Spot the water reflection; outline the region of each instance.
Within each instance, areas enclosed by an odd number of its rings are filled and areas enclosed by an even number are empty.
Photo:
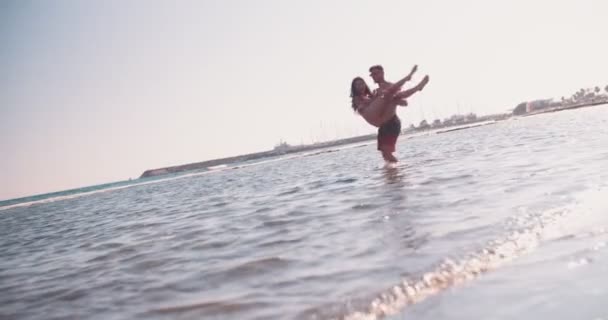
[[[403,166],[392,164],[388,164],[383,167],[382,171],[387,184],[396,184],[399,186],[405,186],[404,180],[405,178],[405,167]]]

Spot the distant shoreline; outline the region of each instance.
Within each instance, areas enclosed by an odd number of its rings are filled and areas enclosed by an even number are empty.
[[[175,173],[205,169],[211,171],[216,167],[244,161],[256,160],[265,158],[321,149],[330,147],[334,147],[373,140],[376,139],[376,133],[372,134],[364,135],[324,142],[306,145],[292,146],[286,145],[282,146],[278,146],[273,150],[215,159],[194,163],[146,170],[139,178],[143,178],[159,176]],[[488,120],[495,121],[503,120],[509,117],[504,114],[499,114],[480,118],[474,121],[464,122],[442,127],[443,128],[456,127],[478,123],[488,122]],[[408,135],[438,129],[429,127],[430,128],[405,131],[401,134]]]
[[[152,169],[145,170],[139,178],[155,177],[169,174],[203,169],[211,171],[217,168],[234,163],[260,159],[313,150],[375,140],[376,134],[370,134],[341,139],[325,142],[306,145],[292,146],[285,144],[277,146],[274,150],[265,151],[215,159],[199,162],[181,165]],[[401,134],[408,135],[438,129],[437,133],[446,133],[498,122],[516,116],[512,114],[495,114],[478,118],[472,121],[465,121],[439,127],[433,127],[429,126],[421,129],[407,130]],[[608,104],[606,101],[600,101],[559,107],[543,109],[528,113],[518,116],[530,116],[545,113],[569,110],[600,105],[604,104]]]
[[[221,158],[182,165],[146,170],[139,178],[151,177],[180,172],[204,169],[212,171],[216,167],[244,161],[256,160],[271,157],[325,148],[367,141],[375,138],[375,134],[364,135],[308,145],[292,146],[286,146],[272,150],[253,153],[230,157]]]
[[[589,107],[601,105],[608,104],[608,101],[605,101],[601,100],[603,101],[590,102],[586,103],[576,104],[551,108],[542,109],[535,111],[530,112],[522,115],[520,116],[531,116],[540,114],[544,113],[548,113],[562,111],[577,109],[587,107]]]

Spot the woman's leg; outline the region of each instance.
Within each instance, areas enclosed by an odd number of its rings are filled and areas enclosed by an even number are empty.
[[[405,81],[409,79],[415,70],[413,68],[412,73],[392,86],[386,91],[383,98],[377,98],[381,101],[371,109],[378,113],[379,122],[383,123],[393,118],[396,114],[396,109],[400,100],[405,99],[411,96],[415,93],[422,90],[428,83],[430,78],[427,74],[416,86],[407,90],[398,92],[393,90],[401,87]],[[375,100],[370,103],[370,107],[375,101]]]
[[[396,114],[396,110],[398,106],[398,101],[393,98],[386,100],[381,112],[379,116],[379,122],[384,123],[393,118]]]
[[[400,91],[402,86],[408,81],[410,81],[413,75],[417,70],[417,65],[415,65],[412,69],[408,75],[403,78],[386,89],[384,92],[385,95],[393,95]]]
[[[368,107],[366,107],[366,116],[373,120],[375,125],[379,126],[392,118],[396,115],[397,102],[391,98],[387,97],[377,97],[371,101]]]
[[[404,91],[399,91],[405,82],[409,81],[414,73],[417,69],[416,65],[407,76],[397,82],[384,91],[383,97],[379,97],[371,102],[369,108],[371,112],[375,113],[381,123],[383,123],[395,116],[399,100],[404,99],[423,89],[429,81],[428,75],[424,77],[422,81],[419,84],[412,88]]]
[[[421,89],[428,81],[428,76],[423,79],[417,86],[402,92],[399,92],[395,89],[400,89],[404,82],[410,78],[411,78],[411,74],[390,87],[385,91],[383,96],[375,97],[366,108],[367,115],[376,123],[382,124],[391,119],[396,115],[396,109],[397,109],[399,100],[410,96]]]
[[[405,99],[411,96],[415,93],[422,90],[428,84],[430,77],[427,75],[415,86],[409,89],[402,91],[399,92],[394,95],[394,98],[398,100],[403,99]]]
[[[412,75],[416,72],[418,66],[415,66],[409,74],[394,84],[384,91],[382,96],[374,98],[366,108],[366,117],[378,126],[394,117],[396,115],[396,111],[398,100],[408,97],[418,91],[422,90],[429,80],[429,76],[425,76],[421,82],[416,86],[408,90],[402,92],[398,92],[404,84],[411,79]]]

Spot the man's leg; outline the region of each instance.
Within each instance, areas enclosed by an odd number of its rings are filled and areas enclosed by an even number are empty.
[[[395,116],[390,120],[380,127],[378,131],[378,149],[381,153],[384,160],[388,162],[398,162],[397,158],[393,155],[398,137],[399,137],[401,128],[400,120]]]
[[[388,150],[381,150],[381,153],[383,158],[386,162],[390,162],[393,163],[398,162],[398,160],[393,154],[393,153]]]

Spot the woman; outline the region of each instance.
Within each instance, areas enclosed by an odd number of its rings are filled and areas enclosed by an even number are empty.
[[[395,116],[397,105],[407,105],[405,99],[417,92],[422,90],[429,80],[429,76],[425,76],[421,82],[413,88],[403,91],[399,91],[405,82],[409,81],[416,70],[414,69],[410,74],[389,87],[385,90],[379,92],[375,95],[372,94],[369,88],[363,79],[359,77],[354,78],[351,84],[351,88],[352,108],[362,116],[367,122],[376,127],[380,126]]]

